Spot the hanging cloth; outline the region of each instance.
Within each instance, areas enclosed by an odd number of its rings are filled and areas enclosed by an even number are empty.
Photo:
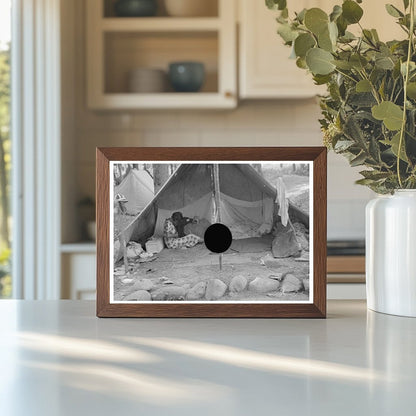
[[[276,186],[277,194],[276,199],[276,203],[278,203],[279,207],[279,209],[278,213],[281,218],[282,225],[285,227],[287,226],[289,219],[289,202],[287,198],[286,197],[286,188],[283,180],[280,176],[277,180]]]

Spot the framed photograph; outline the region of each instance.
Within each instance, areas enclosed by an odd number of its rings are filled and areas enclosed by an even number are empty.
[[[326,149],[322,147],[164,148],[97,148],[97,317],[244,317],[251,318],[280,317],[325,318],[326,312]]]

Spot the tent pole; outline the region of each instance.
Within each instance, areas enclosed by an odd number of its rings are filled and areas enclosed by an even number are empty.
[[[218,163],[213,165],[214,177],[214,194],[216,210],[215,215],[215,221],[217,222],[221,222],[220,203],[220,192],[219,171],[219,167]]]
[[[219,170],[219,165],[214,163],[213,167],[214,179],[214,195],[216,211],[215,214],[215,220],[218,224],[219,223],[221,222],[220,201],[220,191]],[[222,253],[220,253],[219,256],[219,266],[220,272],[222,269]]]
[[[125,270],[125,274],[128,274],[129,272],[128,262],[127,251],[127,244],[126,240],[123,235],[123,237],[120,239],[122,240],[123,252],[123,257]]]

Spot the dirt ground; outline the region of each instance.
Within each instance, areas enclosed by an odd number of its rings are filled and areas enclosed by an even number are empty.
[[[152,291],[165,287],[167,283],[188,289],[200,282],[218,278],[228,285],[234,276],[243,275],[250,282],[258,277],[268,277],[282,273],[290,273],[302,280],[309,277],[309,262],[299,261],[295,258],[273,259],[273,265],[263,265],[261,259],[267,255],[271,255],[271,250],[258,253],[238,253],[230,250],[222,255],[222,271],[219,267],[219,255],[209,252],[203,243],[192,248],[171,250],[165,249],[152,260],[145,263],[130,262],[129,273],[125,273],[123,262],[119,262],[115,267],[114,282],[114,288],[115,300],[122,300],[135,291],[135,283],[143,279],[149,279],[153,284]],[[308,300],[309,292],[288,293],[284,294],[279,291],[263,294],[259,294],[248,290],[238,293],[226,293],[220,301],[277,301]],[[285,175],[283,179],[287,189],[287,196],[293,204],[297,206],[305,212],[309,212],[309,178],[305,176],[293,175]],[[115,215],[114,219],[115,237],[135,218],[128,215]],[[305,252],[302,257],[308,257]]]
[[[141,279],[150,279],[154,286],[152,291],[166,286],[167,278],[171,285],[180,286],[189,289],[198,283],[216,278],[221,280],[228,285],[233,277],[237,275],[243,275],[249,282],[258,277],[268,277],[282,273],[290,273],[301,279],[309,277],[309,261],[299,261],[295,258],[273,259],[273,266],[269,267],[262,264],[261,259],[272,252],[250,253],[238,253],[229,251],[222,255],[223,263],[222,271],[219,267],[219,255],[210,253],[202,243],[192,248],[184,249],[164,249],[155,260],[145,263],[130,263],[130,274],[121,273],[117,276],[117,270],[123,271],[122,262],[117,265],[114,280],[114,286],[115,300],[122,300],[134,291],[134,284]],[[308,300],[309,292],[289,293],[284,294],[279,291],[265,294],[260,294],[246,290],[235,294],[227,292],[220,301],[267,301]]]

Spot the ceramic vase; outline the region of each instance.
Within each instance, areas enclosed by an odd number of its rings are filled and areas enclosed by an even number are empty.
[[[416,317],[416,190],[397,190],[394,195],[380,196],[369,202],[366,208],[366,279],[367,301],[368,308],[375,311],[400,316]]]

